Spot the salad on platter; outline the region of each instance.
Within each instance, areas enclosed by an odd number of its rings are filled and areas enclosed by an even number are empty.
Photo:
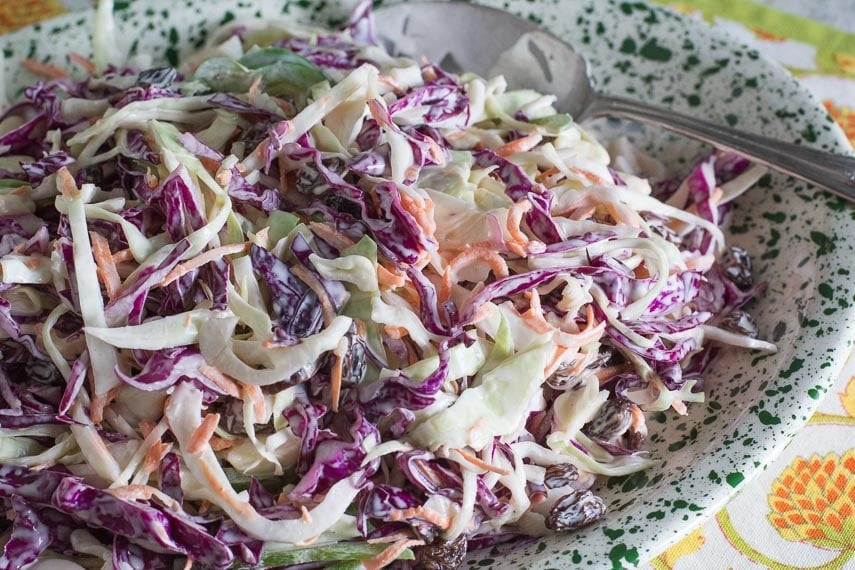
[[[732,201],[766,172],[738,155],[719,151],[704,155],[684,174],[665,173],[659,163],[618,139],[605,147],[554,105],[555,96],[508,87],[503,79],[450,74],[431,62],[388,55],[375,39],[368,1],[362,0],[342,31],[271,21],[229,22],[175,68],[119,58],[110,1],[100,2],[93,32],[94,58],[70,54],[75,70],[29,60],[23,63],[40,77],[0,113],[0,499],[6,511],[0,568],[21,568],[61,559],[65,567],[120,568],[384,567],[459,568],[468,551],[593,524],[607,511],[594,486],[598,478],[625,475],[647,467],[645,413],[672,409],[680,414],[704,398],[704,370],[723,346],[774,351],[758,334],[744,305],[760,292],[746,251],[727,244],[721,226]]]

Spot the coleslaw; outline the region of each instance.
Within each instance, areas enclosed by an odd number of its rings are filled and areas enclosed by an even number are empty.
[[[345,29],[332,31],[273,21],[229,22],[177,67],[137,67],[119,58],[110,1],[98,6],[92,60],[73,54],[81,80],[50,64],[25,62],[41,78],[0,114],[0,498],[9,514],[0,567],[19,568],[58,557],[91,568],[251,567],[457,568],[468,551],[524,537],[574,530],[599,520],[607,506],[592,490],[597,478],[626,475],[647,467],[645,412],[676,410],[703,399],[703,372],[722,345],[774,352],[759,336],[744,305],[761,291],[744,250],[726,244],[721,227],[730,203],[766,172],[737,155],[718,151],[702,156],[686,175],[647,179],[658,163],[616,140],[609,151],[567,115],[554,111],[554,96],[508,88],[503,79],[450,74],[435,64],[386,54],[373,35],[369,1],[360,1]]]

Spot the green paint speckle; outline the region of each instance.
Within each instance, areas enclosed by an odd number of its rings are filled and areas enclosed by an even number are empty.
[[[762,424],[767,425],[777,425],[781,423],[781,420],[766,410],[762,410],[758,415],[758,417]]]
[[[624,561],[628,562],[633,566],[637,565],[639,559],[638,550],[634,547],[629,550],[625,544],[618,544],[611,549],[608,556],[612,563],[612,570],[621,570],[627,567]]]
[[[835,248],[834,240],[822,232],[816,231],[810,231],[810,237],[813,242],[819,246],[817,253],[817,255],[824,255],[834,250]]]
[[[637,48],[635,41],[631,38],[627,37],[623,41],[619,49],[620,52],[626,54],[634,54]]]
[[[791,377],[794,373],[802,369],[804,365],[804,359],[798,358],[794,358],[791,362],[789,367],[787,370],[780,372],[779,376],[782,378],[787,379]]]
[[[729,485],[734,488],[744,481],[744,475],[739,472],[732,472],[726,476],[726,480]]]
[[[672,51],[666,47],[659,45],[654,37],[646,42],[639,50],[638,54],[644,58],[656,61],[666,62],[670,60],[672,56]]]
[[[827,299],[833,299],[833,290],[831,286],[826,283],[820,283],[817,289],[821,296]]]

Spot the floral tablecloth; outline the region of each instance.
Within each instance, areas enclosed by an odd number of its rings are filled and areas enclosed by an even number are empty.
[[[825,394],[811,393],[812,397],[822,400],[818,411],[785,451],[710,521],[654,559],[645,570],[722,569],[824,569],[855,568],[855,354],[851,356],[832,389]],[[785,66],[819,98],[855,145],[855,35],[745,0],[659,0],[674,9],[704,19],[720,30],[756,48],[764,56]],[[855,19],[855,4],[848,2],[849,10],[840,13],[841,21]]]
[[[851,357],[832,389],[826,394],[815,392],[811,396],[822,400],[818,411],[783,454],[710,521],[651,561],[645,570],[770,568],[774,570],[855,568],[855,355]],[[804,85],[813,91],[855,144],[855,35],[745,0],[658,0],[676,10],[701,18],[788,68]],[[53,16],[90,5],[89,0],[0,0],[0,33]],[[855,18],[855,5],[850,13],[840,13],[841,18]]]

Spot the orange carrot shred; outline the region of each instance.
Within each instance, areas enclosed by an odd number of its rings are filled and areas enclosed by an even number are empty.
[[[296,264],[290,268],[292,273],[298,278],[314,292],[318,298],[323,314],[325,325],[328,326],[336,316],[336,311],[325,288],[315,275],[308,271],[302,265]]]
[[[267,408],[263,393],[260,387],[252,384],[242,384],[245,393],[245,397],[250,399],[253,405],[253,409],[256,419],[263,418],[266,414]]]
[[[204,450],[213,435],[216,428],[219,423],[220,417],[219,413],[211,413],[206,415],[202,422],[191,436],[187,451],[192,454],[197,454]]]
[[[331,395],[331,408],[333,412],[338,412],[342,384],[343,368],[343,357],[335,353],[333,357],[334,359],[331,374]]]
[[[240,390],[235,381],[215,367],[205,364],[204,364],[199,367],[199,372],[212,382],[225,391],[230,396],[236,398],[240,398]]]
[[[528,135],[519,138],[504,144],[496,149],[495,152],[499,155],[505,157],[530,150],[542,141],[542,135],[538,132],[533,132]]]
[[[22,66],[29,71],[37,75],[50,79],[58,79],[67,78],[71,75],[67,71],[57,66],[43,62],[41,62],[28,58],[21,61]]]
[[[107,239],[94,231],[90,233],[90,238],[93,250],[93,255],[97,268],[97,274],[104,285],[108,298],[111,300],[115,299],[121,287],[121,280],[112,254]]]
[[[510,474],[510,471],[491,464],[459,448],[456,448],[452,450],[459,454],[464,460],[486,471],[489,471],[504,476]]]
[[[90,74],[95,74],[97,70],[95,64],[89,59],[75,52],[71,52],[68,56],[69,60],[74,63],[81,67]]]
[[[231,244],[222,246],[208,250],[178,265],[164,277],[160,284],[161,286],[165,286],[193,270],[210,262],[232,254],[241,253],[249,250],[251,244],[248,241],[243,243]]]
[[[412,539],[405,539],[393,543],[376,556],[368,560],[363,561],[362,565],[365,570],[378,570],[394,562],[409,546],[423,545],[425,541]]]

